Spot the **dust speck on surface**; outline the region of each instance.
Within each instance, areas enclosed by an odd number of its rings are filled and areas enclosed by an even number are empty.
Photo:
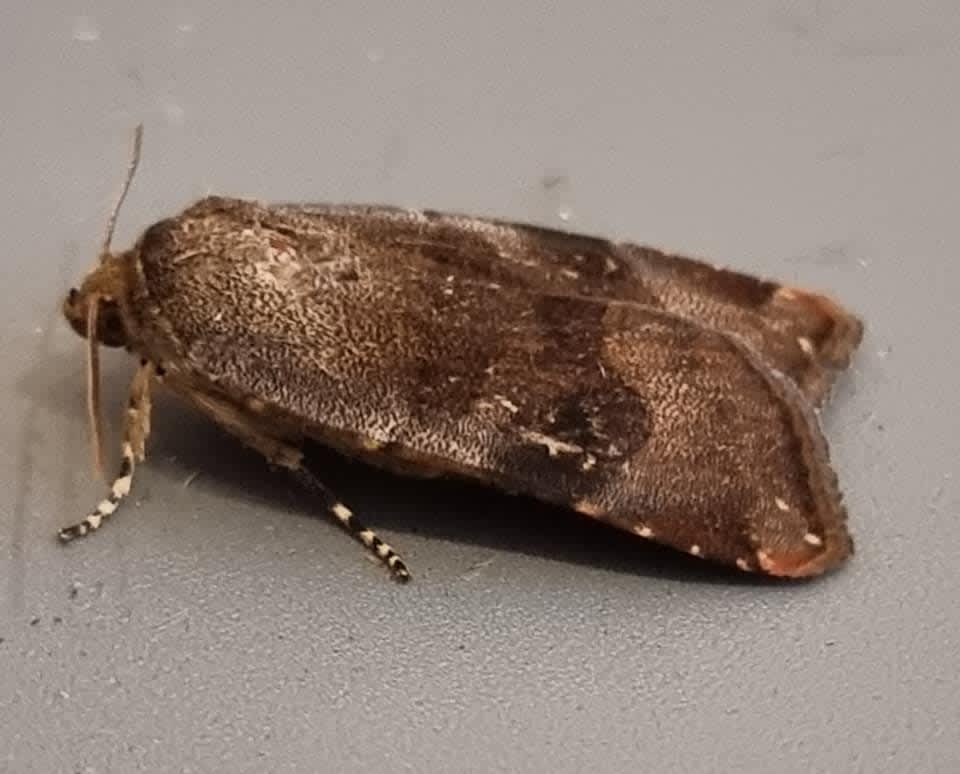
[[[541,178],[541,184],[544,189],[548,190],[556,188],[569,182],[569,179],[567,175],[559,172],[547,172]]]
[[[94,42],[100,40],[100,31],[98,26],[93,18],[88,16],[80,16],[75,19],[73,26],[72,35],[73,39],[80,42]]]
[[[173,102],[165,102],[162,106],[162,110],[165,119],[169,125],[176,126],[182,126],[185,121],[185,111],[183,107]]]

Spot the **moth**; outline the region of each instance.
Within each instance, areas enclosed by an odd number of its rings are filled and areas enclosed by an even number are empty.
[[[99,346],[124,347],[139,358],[126,409],[119,472],[107,496],[86,518],[58,533],[65,542],[97,530],[128,494],[150,430],[151,389],[160,383],[280,468],[291,470],[320,494],[322,506],[404,581],[411,577],[403,561],[304,465],[304,445],[311,440],[377,466],[419,477],[455,476],[569,508],[637,536],[748,572],[787,577],[814,576],[836,566],[853,553],[846,514],[816,413],[863,336],[861,322],[828,297],[645,247],[500,220],[390,207],[276,204],[209,196],[146,229],[129,250],[110,252],[112,230],[140,157],[140,129],[128,173],[109,221],[98,264],[62,303],[67,321],[88,343],[88,405],[95,449],[99,450]]]

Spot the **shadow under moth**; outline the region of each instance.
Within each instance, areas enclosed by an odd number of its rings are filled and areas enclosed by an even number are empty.
[[[410,475],[462,477],[568,508],[628,532],[743,571],[790,577],[814,576],[839,564],[853,552],[844,509],[816,412],[862,338],[862,323],[827,297],[640,246],[497,220],[391,207],[276,204],[210,197],[148,228],[129,251],[110,252],[113,225],[138,163],[141,133],[138,128],[130,170],[107,228],[98,266],[64,299],[65,318],[88,343],[88,407],[98,461],[100,457],[98,346],[124,347],[139,358],[125,414],[120,471],[105,499],[82,521],[59,531],[64,542],[98,529],[128,493],[149,432],[151,386],[159,382],[279,467],[291,470],[318,492],[324,508],[384,562],[398,581],[411,577],[400,556],[351,513],[304,463],[303,446],[311,440],[367,462]]]

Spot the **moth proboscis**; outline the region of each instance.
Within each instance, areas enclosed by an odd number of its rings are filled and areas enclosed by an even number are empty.
[[[740,570],[787,577],[809,577],[838,565],[853,552],[845,511],[816,413],[861,340],[862,323],[826,296],[641,246],[486,218],[376,206],[272,204],[210,196],[146,229],[130,250],[110,252],[113,224],[139,157],[139,130],[132,163],[97,265],[64,300],[64,316],[89,343],[89,412],[95,448],[99,446],[98,346],[124,347],[139,358],[125,415],[120,471],[107,496],[83,521],[59,531],[65,542],[98,529],[130,490],[135,466],[142,460],[149,431],[151,386],[157,381],[279,467],[289,469],[321,496],[325,508],[384,562],[400,581],[411,577],[397,554],[352,514],[304,463],[303,445],[312,440],[373,464],[412,475],[462,477],[575,510],[631,533]]]

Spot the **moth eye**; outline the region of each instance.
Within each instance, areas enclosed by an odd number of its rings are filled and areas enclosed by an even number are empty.
[[[75,288],[70,288],[68,295],[68,303],[72,304],[76,303],[79,297],[79,291]]]
[[[101,308],[97,337],[102,344],[112,347],[124,346],[127,342],[127,335],[119,309],[115,303],[106,300]]]

